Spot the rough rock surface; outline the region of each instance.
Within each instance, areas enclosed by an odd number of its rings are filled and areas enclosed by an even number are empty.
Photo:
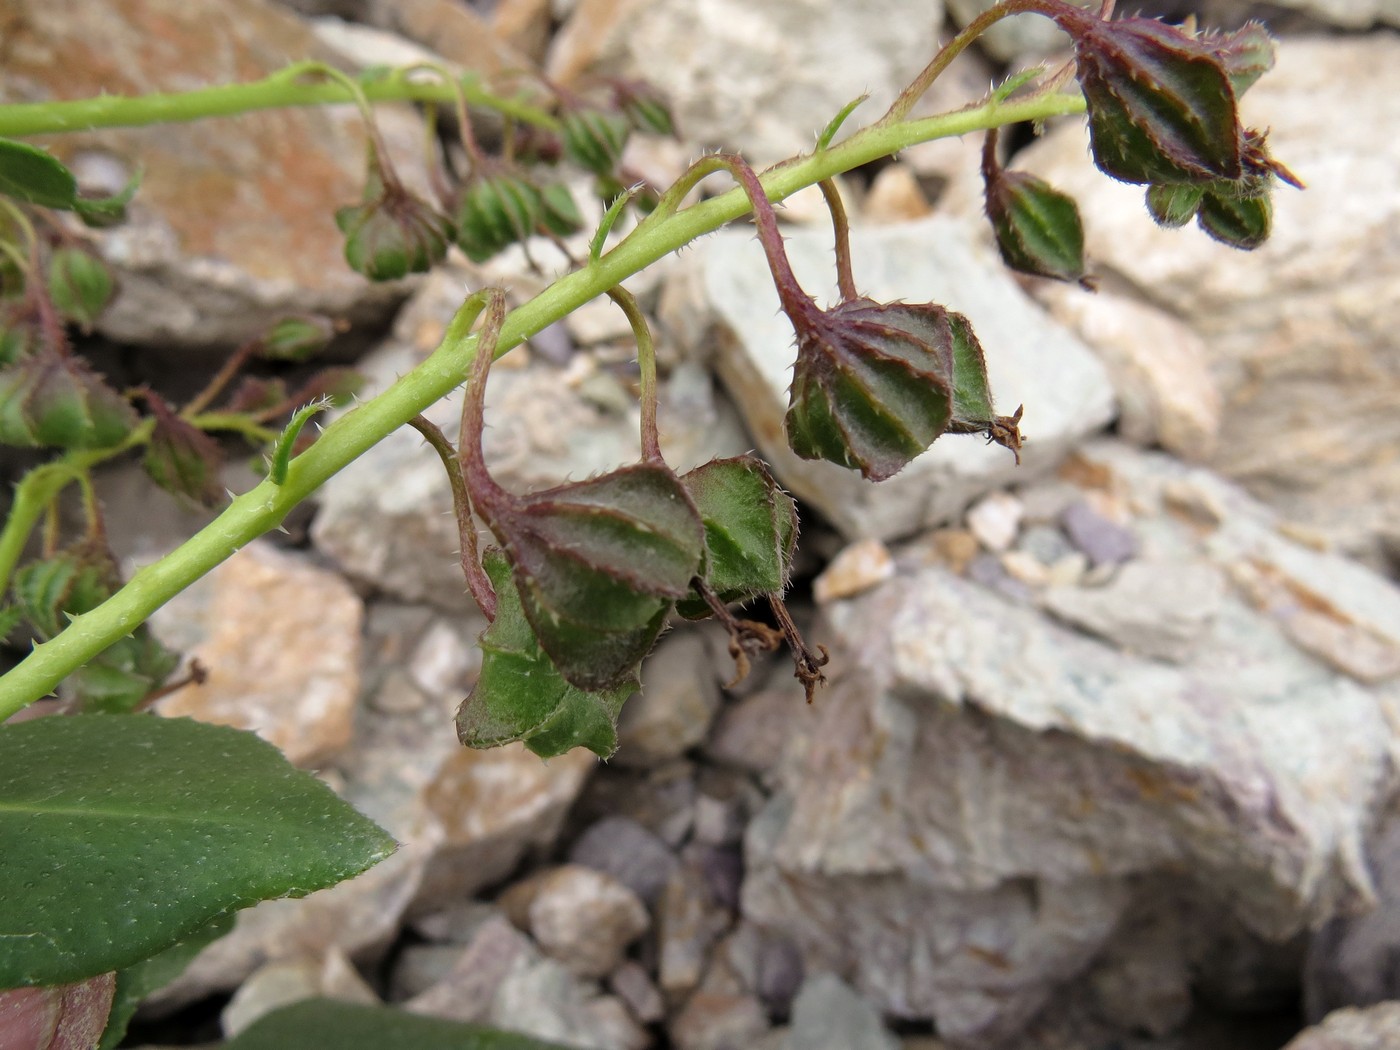
[[[159,637],[201,663],[209,675],[203,684],[189,685],[158,701],[159,714],[251,729],[283,751],[295,765],[322,766],[350,742],[360,683],[362,602],[342,577],[259,541],[245,548],[158,612],[152,622]]]
[[[674,99],[678,124],[689,141],[740,150],[756,162],[770,162],[811,147],[813,135],[852,99],[869,92],[862,114],[878,115],[936,52],[942,3],[905,0],[870,0],[857,6],[831,5],[815,0],[756,5],[738,0],[582,0],[557,38],[546,69],[552,77],[568,83],[587,71],[621,73],[650,80]]]
[[[1132,899],[1133,877],[1173,872],[1203,900],[1218,902],[1254,936],[1281,941],[1333,915],[1368,906],[1375,892],[1361,853],[1372,813],[1394,787],[1392,724],[1400,689],[1394,676],[1374,686],[1297,642],[1287,626],[1228,580],[1239,565],[1262,561],[1300,587],[1325,577],[1334,610],[1348,609],[1349,629],[1383,630],[1400,621],[1400,592],[1379,577],[1280,537],[1264,508],[1205,473],[1105,442],[1085,453],[1101,470],[1080,472],[1122,492],[1133,508],[1141,561],[1188,559],[1222,591],[1219,610],[1180,665],[1158,663],[1055,624],[1026,600],[1017,602],[938,566],[910,571],[863,598],[827,606],[826,640],[838,642],[828,691],[809,745],[782,769],[782,789],[748,829],[744,911],[751,920],[784,928],[803,946],[810,966],[831,968],[895,1015],[935,1018],[943,1038],[960,1047],[1013,1039],[1057,986],[1092,962]],[[1191,493],[1225,513],[1210,526],[1181,512]],[[1032,486],[1022,494],[1029,507],[1045,502]]]
[[[117,270],[121,293],[97,324],[100,331],[121,342],[215,348],[243,341],[280,315],[314,310],[360,322],[382,318],[403,293],[392,286],[372,285],[345,264],[333,210],[361,197],[365,141],[353,108],[265,110],[230,119],[68,134],[52,139],[52,148],[82,174],[119,170],[120,178],[99,180],[105,193],[117,192],[131,170],[145,173],[128,223],[96,235],[104,254]],[[7,35],[3,83],[7,101],[79,98],[105,93],[140,94],[259,79],[299,60],[336,58],[295,14],[264,0],[135,0],[113,5],[67,2],[23,4]]]
[[[1400,1044],[1400,1002],[1391,1001],[1364,1008],[1350,1008],[1337,1011],[1329,1016],[1319,1025],[1304,1032],[1286,1046],[1283,1050],[1386,1050]]]
[[[1400,344],[1393,305],[1400,274],[1400,197],[1392,174],[1400,165],[1400,140],[1372,131],[1400,124],[1400,39],[1390,32],[1361,37],[1287,38],[1279,49],[1277,66],[1241,100],[1246,122],[1270,129],[1270,148],[1309,186],[1304,192],[1281,186],[1274,196],[1273,236],[1256,252],[1227,251],[1196,229],[1156,229],[1144,209],[1142,189],[1108,180],[1089,163],[1083,125],[1069,121],[1017,156],[1016,165],[1040,174],[1077,199],[1086,217],[1086,250],[1114,296],[1081,302],[1078,321],[1091,344],[1094,331],[1118,324],[1097,311],[1117,311],[1118,294],[1135,296],[1183,320],[1202,337],[1212,373],[1223,394],[1218,439],[1209,464],[1246,485],[1290,516],[1323,529],[1346,548],[1374,555],[1377,533],[1394,520],[1400,504]],[[1352,88],[1351,70],[1370,70],[1365,92]]]
[[[782,428],[794,353],[792,327],[781,311],[759,245],[746,231],[722,231],[699,245],[694,255],[691,319],[673,321],[673,328],[689,330],[693,346],[718,345],[717,368],[762,452],[783,485],[819,511],[847,537],[894,538],[950,519],[977,497],[1003,485],[1050,469],[1078,441],[1107,422],[1113,415],[1113,396],[1102,366],[1082,342],[1052,321],[1015,284],[996,260],[974,245],[965,227],[944,218],[914,224],[853,230],[852,250],[862,292],[879,300],[937,301],[971,318],[985,351],[993,391],[1004,413],[1024,402],[1022,465],[1018,468],[1008,450],[972,439],[947,435],[893,478],[878,486],[835,464],[798,459],[787,447]],[[834,284],[829,232],[797,232],[786,241],[795,272],[809,293],[823,293]]]
[[[565,965],[571,972],[586,977],[603,977],[618,965],[626,948],[651,925],[645,905],[633,891],[608,875],[580,865],[563,865],[537,874],[512,886],[499,902],[515,924],[529,931],[545,952]]]

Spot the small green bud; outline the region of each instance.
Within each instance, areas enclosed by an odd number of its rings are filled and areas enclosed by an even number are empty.
[[[209,507],[217,506],[225,500],[225,493],[220,474],[223,461],[222,451],[212,438],[178,415],[157,395],[148,391],[143,395],[156,422],[142,462],[146,472],[161,488]]]
[[[643,81],[621,81],[614,84],[614,91],[616,102],[632,128],[640,132],[663,136],[674,136],[676,131],[674,118],[667,100],[654,86]]]
[[[1272,205],[1269,195],[1245,196],[1206,191],[1196,218],[1200,228],[1214,239],[1234,248],[1251,251],[1263,244],[1270,236],[1272,220]]]
[[[985,209],[993,229],[1001,256],[1008,267],[1021,273],[1067,281],[1083,281],[1085,274],[1083,230],[1076,202],[1044,180],[1025,172],[1004,170],[996,160],[996,133],[992,131],[987,134],[982,167]]]
[[[523,241],[533,234],[543,220],[545,205],[539,190],[524,177],[507,173],[476,177],[467,184],[455,209],[456,243],[473,262],[484,262],[511,245]]]
[[[561,183],[552,183],[540,189],[541,209],[541,221],[546,229],[560,237],[566,237],[578,232],[583,227],[583,219],[571,192],[567,186]]]
[[[111,301],[114,290],[114,282],[110,272],[104,263],[90,252],[75,248],[58,248],[51,253],[47,272],[49,294],[54,305],[64,317],[88,329]]]
[[[0,370],[0,443],[24,447],[51,446],[66,448],[106,448],[120,443],[137,424],[137,416],[128,401],[110,387],[81,360],[51,348],[32,354]]]
[[[337,226],[345,236],[345,257],[351,267],[371,280],[384,281],[402,278],[410,273],[425,272],[444,258],[453,234],[451,224],[428,204],[409,192],[395,179],[385,180],[379,171],[375,154],[370,150],[370,175],[367,181],[364,203],[339,209],[334,216]]]
[[[1159,225],[1170,228],[1178,228],[1188,223],[1196,216],[1206,191],[1203,186],[1180,183],[1168,184],[1157,184],[1150,186],[1147,192],[1147,205],[1152,217]]]
[[[563,146],[566,156],[575,163],[599,176],[612,176],[617,169],[631,129],[628,117],[613,111],[595,108],[577,108],[568,110],[561,116]]]
[[[302,315],[284,318],[274,323],[263,337],[260,356],[269,360],[303,362],[321,353],[333,338],[336,330],[331,319],[318,315]]]

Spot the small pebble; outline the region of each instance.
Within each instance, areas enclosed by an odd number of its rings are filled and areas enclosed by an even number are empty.
[[[894,562],[887,547],[880,540],[866,539],[854,542],[839,552],[826,569],[813,583],[813,593],[816,603],[822,604],[859,594],[892,577],[894,573]]]
[[[929,538],[934,554],[952,571],[960,575],[964,573],[971,562],[980,552],[980,546],[975,536],[969,531],[963,529],[945,528],[934,531]]]
[[[1131,530],[1106,518],[1082,499],[1066,508],[1061,520],[1067,535],[1076,548],[1086,555],[1091,565],[1097,567],[1119,564],[1135,557],[1138,547],[1136,538]]]
[[[1048,584],[1050,579],[1048,567],[1033,555],[1025,551],[1011,549],[1000,556],[1002,566],[1010,576],[1032,587],[1042,587]]]
[[[1024,511],[1021,501],[1009,493],[993,492],[972,506],[966,514],[967,526],[986,550],[996,553],[1006,551],[1015,543]]]

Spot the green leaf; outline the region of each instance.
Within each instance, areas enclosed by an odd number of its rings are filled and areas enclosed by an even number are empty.
[[[831,120],[817,138],[816,152],[821,152],[827,149],[837,133],[848,117],[862,104],[869,98],[869,93],[864,93],[848,102]]]
[[[726,604],[784,590],[797,537],[797,512],[792,499],[778,487],[762,462],[751,455],[708,462],[681,476],[696,505],[706,530],[706,583]],[[701,618],[710,614],[709,606],[700,598],[688,598],[676,606],[682,617]]]
[[[141,1001],[178,978],[203,948],[228,933],[233,927],[233,916],[224,916],[203,927],[170,948],[117,973],[115,993],[108,1021],[97,1050],[112,1050],[122,1041],[129,1023]]]
[[[39,206],[61,209],[72,209],[76,198],[77,186],[73,175],[64,165],[45,151],[15,140],[0,138],[0,192]]]
[[[309,774],[292,768],[275,748],[247,732],[185,720],[143,716],[82,715],[44,718],[0,728],[0,910],[0,987],[69,982],[136,964],[187,939],[219,917],[262,900],[306,894],[358,874],[393,851],[393,839]]]
[[[501,550],[488,550],[482,562],[498,596],[497,617],[479,639],[484,660],[478,681],[456,714],[459,739],[469,747],[491,747],[518,740],[543,757],[552,757],[581,745],[606,758],[617,749],[616,720],[623,704],[637,689],[635,670],[623,683],[610,689],[590,692],[569,684],[542,649],[523,610],[509,563]]]
[[[410,1047],[414,1050],[570,1050],[561,1044],[542,1041],[526,1035],[413,1014],[396,1008],[311,999],[271,1012],[224,1045],[226,1050],[357,1050]]]
[[[1205,192],[1205,187],[1188,184],[1156,184],[1149,186],[1146,197],[1148,208],[1155,222],[1167,228],[1177,228],[1183,226],[1196,216]]]

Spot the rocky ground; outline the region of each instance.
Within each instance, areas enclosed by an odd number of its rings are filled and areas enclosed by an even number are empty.
[[[517,746],[470,752],[457,746],[450,717],[476,674],[481,620],[458,577],[449,490],[437,460],[412,431],[395,434],[329,483],[296,529],[250,546],[159,615],[158,631],[211,668],[209,683],[164,699],[161,710],[254,728],[395,834],[403,848],[364,876],[308,898],[254,907],[151,1005],[137,1035],[167,1044],[235,1033],[278,1004],[316,993],[483,1021],[599,1050],[1373,1050],[1400,1045],[1400,774],[1400,309],[1400,41],[1395,0],[1288,0],[1264,11],[1283,34],[1278,66],[1246,96],[1245,112],[1309,189],[1277,193],[1274,239],[1251,255],[1150,223],[1137,189],[1110,182],[1090,166],[1081,121],[1056,123],[1014,159],[1079,198],[1099,293],[1015,281],[998,264],[980,215],[976,141],[942,141],[845,180],[862,292],[946,303],[975,322],[1002,406],[1025,405],[1023,462],[971,438],[947,438],[886,485],[793,457],[779,441],[791,337],[747,227],[712,236],[630,284],[657,323],[665,452],[677,469],[756,446],[804,508],[797,609],[832,654],[830,685],[809,708],[788,668],[773,663],[731,691],[723,640],[702,624],[666,635],[622,717],[620,753],[605,765],[581,750],[544,763]],[[748,0],[396,0],[132,0],[119,6],[1,1],[0,22],[23,25],[0,73],[7,99],[153,90],[252,78],[310,54],[353,68],[423,51],[488,72],[537,66],[565,83],[594,68],[647,77],[673,96],[685,141],[639,149],[636,167],[671,178],[702,148],[726,146],[767,162],[809,146],[812,132],[862,90],[875,114],[978,2]],[[291,308],[327,311],[352,323],[338,350],[381,388],[434,347],[465,289],[503,281],[522,295],[540,285],[516,250],[481,268],[455,262],[422,279],[372,289],[343,265],[330,210],[358,195],[361,157],[351,114],[308,111],[65,139],[66,155],[98,181],[140,164],[148,174],[131,223],[98,237],[123,290],[90,346],[113,376],[194,387],[235,341]],[[500,362],[490,381],[488,458],[509,488],[534,488],[634,460],[637,413],[623,316],[599,301]],[[151,502],[132,468],[102,478],[115,543],[133,563],[156,556],[199,520]],[[952,68],[927,105],[954,108],[1061,42],[1018,19]],[[798,196],[783,213],[799,278],[830,288],[829,231],[819,200]],[[1155,6],[1233,26],[1252,11],[1242,0]],[[386,132],[412,158],[420,118],[407,108],[387,111]],[[451,399],[429,415],[455,424]]]

